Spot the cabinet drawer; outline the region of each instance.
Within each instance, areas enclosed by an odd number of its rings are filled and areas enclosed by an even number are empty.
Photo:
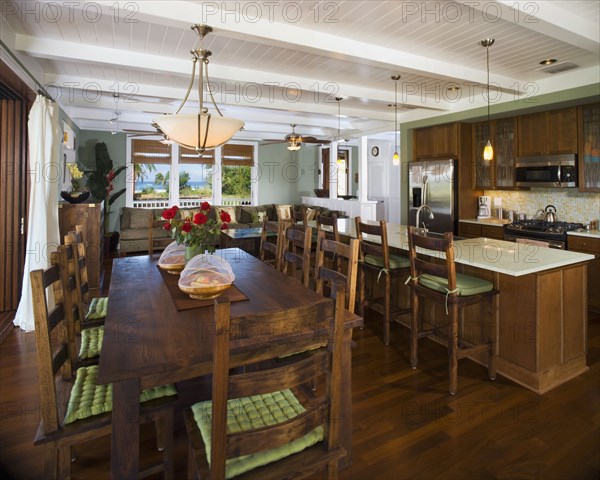
[[[483,237],[485,237],[503,240],[504,238],[504,230],[502,226],[498,226],[482,225],[481,228],[481,233]]]
[[[474,236],[478,237],[482,235],[482,226],[478,224],[467,223],[465,222],[459,222],[459,232],[461,236]]]
[[[576,250],[588,253],[600,254],[600,239],[579,236],[569,235],[568,238],[568,250]]]

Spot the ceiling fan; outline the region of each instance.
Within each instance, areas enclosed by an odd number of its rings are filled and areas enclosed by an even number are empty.
[[[166,138],[166,137],[157,124],[153,123],[151,126],[156,129],[153,131],[146,130],[128,129],[123,129],[124,132],[130,137],[156,136],[158,135]]]
[[[331,142],[328,140],[321,140],[311,136],[304,136],[296,133],[295,128],[296,124],[291,124],[292,128],[292,133],[285,136],[283,140],[279,139],[267,139],[262,143],[264,144],[289,143],[288,150],[295,151],[300,150],[302,143],[311,144],[328,144]]]

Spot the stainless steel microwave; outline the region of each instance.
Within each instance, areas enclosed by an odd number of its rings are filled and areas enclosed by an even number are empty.
[[[525,187],[558,188],[577,187],[577,160],[575,154],[567,154],[563,155],[553,155],[530,157],[520,157],[516,159],[515,168],[515,185]]]

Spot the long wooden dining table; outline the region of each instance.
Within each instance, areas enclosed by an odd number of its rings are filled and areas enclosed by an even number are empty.
[[[137,478],[139,470],[139,395],[143,389],[203,376],[212,373],[213,306],[178,311],[157,264],[159,255],[150,256],[141,256],[114,258],[103,344],[99,365],[98,383],[113,383],[113,405],[111,451],[111,478],[120,480]],[[235,277],[235,285],[248,299],[231,303],[231,316],[235,316],[283,311],[330,300],[323,297],[291,278],[237,248],[218,250],[216,254],[226,259],[232,267]],[[342,391],[340,440],[349,455],[342,461],[342,467],[351,464],[352,407],[351,402],[351,348],[353,327],[362,326],[362,319],[346,311],[342,368]],[[232,351],[232,366],[252,363],[246,352],[236,352],[234,347]],[[269,349],[269,340],[255,346],[260,349]]]

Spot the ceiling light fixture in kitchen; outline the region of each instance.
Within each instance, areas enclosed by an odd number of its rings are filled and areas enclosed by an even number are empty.
[[[395,91],[394,111],[395,113],[395,127],[394,134],[395,144],[395,148],[393,156],[393,166],[400,166],[399,147],[399,141],[400,133],[398,129],[397,112],[398,107],[397,94],[397,83],[401,76],[399,75],[392,75],[391,78],[395,83],[394,87]]]
[[[207,150],[213,149],[224,144],[238,131],[244,126],[244,122],[236,119],[224,117],[215,102],[211,88],[208,73],[208,57],[213,53],[203,48],[203,38],[213,30],[209,25],[195,24],[190,27],[198,34],[200,41],[200,48],[191,50],[193,67],[191,80],[185,96],[180,106],[174,114],[167,114],[154,119],[160,130],[167,138],[178,144],[201,153]],[[188,98],[194,83],[197,62],[200,62],[198,70],[199,80],[198,85],[199,107],[198,113],[188,114],[180,113]],[[203,95],[204,91],[204,80],[206,80],[206,88],[212,103],[219,115],[211,115],[204,105]]]
[[[487,111],[488,123],[489,135],[491,135],[490,112],[490,96],[489,92],[490,88],[490,82],[489,75],[490,77],[489,58],[489,47],[493,45],[495,41],[493,38],[488,38],[481,41],[481,45],[486,48],[487,70]],[[494,152],[491,143],[490,137],[488,137],[488,140],[484,148],[483,153],[483,160],[489,161],[493,159]]]
[[[551,58],[547,58],[549,59],[545,59],[539,62],[540,65],[551,65],[557,62],[557,59]]]

